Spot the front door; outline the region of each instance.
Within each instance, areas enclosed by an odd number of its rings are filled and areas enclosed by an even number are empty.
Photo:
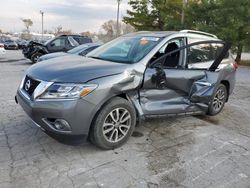
[[[67,38],[65,37],[59,37],[47,44],[48,51],[51,53],[54,52],[67,51],[66,46],[68,43]]]
[[[230,47],[222,41],[209,41],[197,42],[190,44],[186,44],[188,43],[185,38],[179,38],[170,41],[163,46],[152,59],[147,68],[144,75],[144,82],[140,92],[140,102],[145,115],[152,115],[175,114],[190,112],[197,112],[206,110],[208,104],[212,96],[219,77],[219,72],[214,72]]]

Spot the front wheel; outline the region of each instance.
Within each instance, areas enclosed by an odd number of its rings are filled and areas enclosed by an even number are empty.
[[[32,63],[37,63],[39,58],[39,57],[43,55],[42,53],[37,52],[35,53],[31,56],[31,59]]]
[[[224,106],[227,99],[227,97],[228,95],[226,86],[222,84],[220,84],[213,96],[211,101],[209,105],[208,111],[208,115],[215,115],[219,113],[220,113]]]
[[[103,149],[112,149],[120,146],[126,142],[131,135],[134,129],[136,122],[136,112],[134,108],[130,102],[122,98],[117,97],[113,99],[103,107],[97,116],[95,120],[92,128],[90,134],[91,138],[90,139],[92,143]]]

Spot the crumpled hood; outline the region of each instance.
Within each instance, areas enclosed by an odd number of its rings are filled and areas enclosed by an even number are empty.
[[[30,45],[41,46],[45,47],[45,45],[44,44],[33,41],[31,41],[28,43],[28,47]]]
[[[129,64],[114,63],[114,62],[99,60],[91,58],[88,58],[80,56],[63,56],[65,57],[60,57],[40,62],[32,66],[27,70],[26,74],[30,76],[35,79],[46,81],[59,82],[85,82],[101,77],[122,73],[126,68]]]

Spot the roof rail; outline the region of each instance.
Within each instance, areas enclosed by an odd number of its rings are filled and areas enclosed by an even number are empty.
[[[215,38],[219,38],[217,36],[212,34],[200,31],[192,30],[182,30],[179,32],[186,33],[200,34],[202,35],[209,36]]]

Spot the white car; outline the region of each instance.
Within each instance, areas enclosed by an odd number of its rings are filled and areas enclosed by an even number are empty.
[[[2,55],[6,53],[5,49],[4,48],[4,44],[2,43],[0,43],[0,55]]]

